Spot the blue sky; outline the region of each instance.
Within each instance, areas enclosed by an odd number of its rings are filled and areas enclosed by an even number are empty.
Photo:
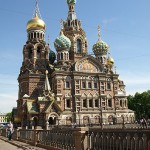
[[[92,51],[92,45],[98,40],[97,33],[97,27],[100,23],[101,29],[101,39],[107,43],[110,47],[110,52],[115,61],[115,65],[117,68],[117,73],[120,74],[120,79],[124,80],[126,87],[127,94],[133,94],[136,92],[142,92],[148,90],[150,86],[150,58],[150,50],[149,46],[150,40],[150,10],[149,8],[150,4],[149,0],[140,1],[142,0],[123,0],[125,1],[116,0],[110,1],[112,0],[77,0],[76,11],[78,19],[82,21],[82,25],[87,35],[88,42],[89,46],[88,50],[91,55]],[[4,1],[0,0],[0,16],[1,20],[0,27],[0,93],[0,112],[7,112],[11,111],[12,107],[16,106],[16,102],[18,95],[18,84],[17,79],[22,62],[23,55],[22,54],[23,45],[24,45],[27,39],[26,27],[27,21],[32,18],[35,5],[35,0],[12,0],[14,1],[6,0]],[[54,48],[53,43],[55,39],[59,34],[60,28],[60,19],[65,20],[67,17],[68,7],[65,0],[39,0],[39,5],[40,11],[42,18],[45,22],[47,27],[45,39],[47,41],[49,34],[51,47],[55,52]]]

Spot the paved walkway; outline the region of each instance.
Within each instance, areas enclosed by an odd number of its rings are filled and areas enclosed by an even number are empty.
[[[7,141],[9,140],[5,137],[0,136],[0,150],[44,150],[46,149],[35,147],[36,146],[32,146],[28,144],[21,142],[13,140],[9,141]]]
[[[0,140],[0,150],[22,150],[22,148],[19,148],[9,143],[2,140]]]

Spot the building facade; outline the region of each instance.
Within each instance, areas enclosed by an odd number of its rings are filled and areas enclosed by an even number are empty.
[[[5,113],[0,113],[0,124],[4,124],[8,122],[7,119],[7,114]]]
[[[97,124],[102,124],[122,123],[122,121],[129,123],[134,122],[134,112],[128,109],[128,105],[124,82],[119,79],[119,75],[114,68],[114,61],[109,52],[109,46],[101,40],[100,27],[98,27],[98,40],[93,46],[93,50],[94,56],[88,54],[88,43],[85,31],[82,27],[81,22],[77,17],[75,12],[76,0],[67,0],[68,8],[68,15],[66,20],[62,20],[60,34],[56,39],[54,43],[56,54],[51,50],[48,43],[44,39],[46,26],[45,23],[40,17],[38,4],[37,1],[34,15],[32,19],[27,22],[27,40],[23,48],[23,60],[18,79],[19,85],[19,91],[17,103],[17,118],[20,122],[22,127],[40,126],[44,128],[48,125],[65,125],[78,124],[82,125]]]

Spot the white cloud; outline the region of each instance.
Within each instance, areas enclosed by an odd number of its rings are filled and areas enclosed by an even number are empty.
[[[110,24],[118,19],[114,18],[111,18],[109,19],[105,19],[102,21],[104,25]]]

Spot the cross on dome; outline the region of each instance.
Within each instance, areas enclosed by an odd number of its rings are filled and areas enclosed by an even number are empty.
[[[98,25],[98,41],[102,40],[100,38],[101,34],[100,29],[100,25]]]
[[[36,0],[34,13],[33,16],[34,17],[38,17],[42,18],[40,13],[38,4],[38,0]]]

